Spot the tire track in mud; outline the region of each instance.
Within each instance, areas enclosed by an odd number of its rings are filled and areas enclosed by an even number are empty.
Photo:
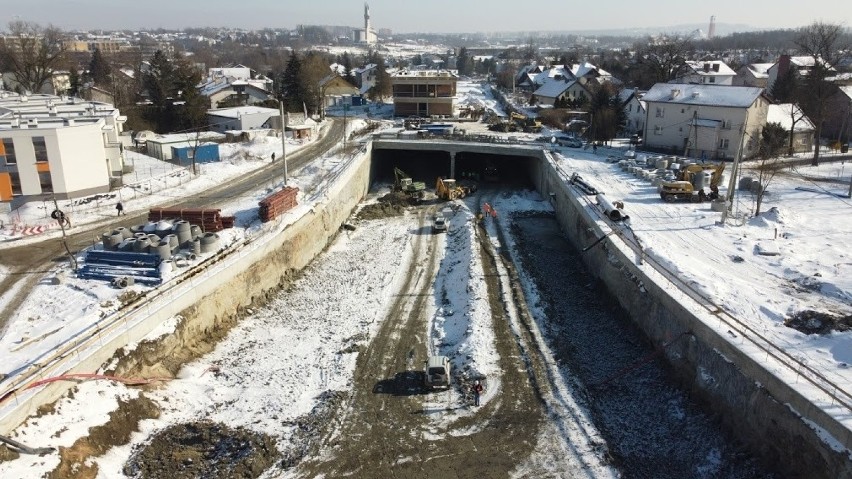
[[[435,236],[418,235],[413,242],[414,256],[409,274],[383,324],[368,348],[358,356],[351,404],[328,426],[321,450],[305,460],[293,473],[299,477],[356,477],[455,478],[506,477],[532,474],[539,477],[596,477],[593,467],[576,458],[588,451],[575,451],[564,445],[555,449],[534,464],[529,459],[539,445],[540,432],[552,415],[548,414],[543,395],[552,396],[546,357],[528,330],[531,319],[528,312],[521,328],[511,319],[517,308],[515,301],[520,299],[520,309],[525,309],[517,276],[511,280],[514,294],[507,289],[505,269],[499,266],[506,260],[495,254],[486,234],[479,225],[467,225],[478,230],[472,246],[480,256],[484,271],[472,272],[486,282],[501,378],[494,398],[475,411],[461,406],[454,391],[425,394],[420,385],[420,370],[427,353],[429,319],[423,309],[429,295],[434,295],[434,278],[438,271],[438,242]],[[429,207],[419,215],[419,232],[428,231]],[[470,207],[478,208],[479,197],[465,199]]]

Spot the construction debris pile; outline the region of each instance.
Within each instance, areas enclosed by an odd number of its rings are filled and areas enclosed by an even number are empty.
[[[259,202],[259,215],[262,222],[267,222],[271,221],[282,214],[288,211],[297,205],[297,194],[299,189],[295,187],[287,187],[268,196]]]
[[[221,216],[221,209],[203,208],[153,208],[149,210],[148,221],[173,220],[184,220],[193,225],[199,226],[203,232],[217,232],[234,226],[235,217],[231,216]]]

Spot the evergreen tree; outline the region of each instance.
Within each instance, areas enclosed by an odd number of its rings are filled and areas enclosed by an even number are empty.
[[[68,94],[71,96],[79,96],[81,87],[81,79],[78,71],[76,67],[71,67],[69,74],[69,87]]]
[[[303,102],[305,99],[305,92],[302,83],[302,62],[297,52],[293,52],[281,77],[279,94],[284,98],[284,106],[287,111],[301,111]]]
[[[142,73],[142,82],[143,88],[147,91],[149,99],[153,105],[159,108],[165,108],[175,89],[175,73],[173,64],[162,51],[158,50],[155,53],[150,62],[150,68]]]
[[[387,71],[384,60],[381,56],[377,54],[375,59],[376,69],[376,81],[374,87],[371,89],[370,94],[371,99],[381,101],[386,97],[392,96],[392,89],[391,78]]]
[[[600,85],[594,90],[588,106],[588,110],[591,115],[592,122],[590,126],[591,135],[591,139],[595,141],[608,141],[614,138],[623,127],[626,119],[616,88],[611,83],[605,83]]]
[[[468,75],[473,72],[468,69],[468,65],[469,57],[468,51],[466,47],[461,47],[457,59],[457,71],[460,76]]]
[[[346,79],[348,83],[353,83],[352,72],[352,60],[348,52],[344,52],[341,63],[343,67],[343,78]]]
[[[109,82],[109,78],[111,71],[110,65],[102,55],[99,49],[96,49],[92,54],[89,66],[89,74],[95,85],[107,85]]]
[[[777,103],[788,103],[795,102],[799,87],[798,75],[794,68],[788,68],[785,73],[777,77],[771,88],[770,94]]]

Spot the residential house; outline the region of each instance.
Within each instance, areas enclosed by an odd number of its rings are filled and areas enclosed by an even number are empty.
[[[763,95],[763,90],[758,87],[657,83],[641,98],[647,104],[647,113],[643,143],[647,149],[705,159],[721,159],[734,158],[741,143],[744,157],[756,154],[761,130],[766,121],[769,100]]]
[[[120,177],[124,168],[123,150],[119,138],[126,120],[113,105],[45,94],[25,95],[2,91],[0,95],[0,186],[0,201],[21,201],[48,196],[65,199],[110,191],[112,177]]]
[[[624,132],[629,135],[635,134],[643,135],[647,112],[646,108],[646,104],[642,99],[646,92],[636,89],[624,89],[618,94],[626,117]]]
[[[401,70],[391,74],[394,108],[394,115],[406,117],[413,116],[428,117],[434,115],[455,116],[455,103],[457,88],[458,75],[454,72],[439,70]]]
[[[769,104],[766,123],[779,123],[789,135],[793,130],[793,153],[800,153],[813,151],[815,129],[813,123],[805,115],[797,105],[789,103],[785,104]]]
[[[737,71],[737,75],[733,81],[733,85],[740,86],[750,86],[754,87],[767,88],[768,78],[768,70],[774,64],[770,63],[754,63],[752,64],[744,65]]]
[[[736,72],[723,62],[716,60],[706,60],[704,61],[687,61],[686,64],[688,68],[682,76],[671,82],[674,83],[710,84],[723,85],[732,85]]]
[[[253,106],[237,107],[207,110],[207,119],[211,130],[219,132],[238,130],[249,130],[271,128],[273,123],[269,121],[273,117],[280,117],[280,113],[278,109]]]
[[[333,106],[343,103],[345,103],[344,99],[359,95],[359,89],[334,72],[324,78],[320,82],[320,90],[322,98],[322,108]]]
[[[574,79],[570,80],[565,80],[560,79],[547,82],[533,92],[533,98],[531,101],[540,105],[553,106],[558,102],[564,101],[583,102],[590,98],[591,94],[587,88],[579,81]]]
[[[351,74],[358,89],[359,94],[364,95],[375,85],[377,76],[377,65],[371,63],[359,68],[353,69]]]
[[[828,100],[827,114],[822,129],[823,136],[833,140],[840,140],[841,143],[848,144],[852,138],[852,85],[842,85],[837,87],[837,90]]]
[[[257,105],[273,98],[272,94],[267,91],[250,84],[243,80],[231,80],[227,78],[221,78],[201,85],[199,89],[200,93],[208,98],[210,103],[210,108],[214,109],[227,106],[236,106]]]
[[[766,89],[770,94],[776,80],[786,74],[786,72],[792,69],[800,76],[805,75],[816,65],[814,57],[810,56],[799,56],[781,55],[778,61],[770,67],[767,71],[768,76]],[[830,70],[835,71],[832,67]]]
[[[621,83],[608,72],[588,62],[582,62],[582,63],[571,65],[570,70],[573,77],[583,85],[593,84],[614,83]]]

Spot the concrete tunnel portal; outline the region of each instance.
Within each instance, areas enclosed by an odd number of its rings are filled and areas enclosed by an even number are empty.
[[[497,184],[519,188],[533,188],[532,174],[539,159],[534,156],[524,156],[495,148],[491,152],[483,151],[474,152],[462,150],[453,152],[444,150],[439,147],[428,149],[406,149],[403,143],[395,143],[392,148],[386,148],[381,144],[374,143],[372,152],[370,185],[394,182],[394,168],[399,168],[417,181],[424,181],[429,190],[434,189],[438,177],[449,178],[454,177],[459,180],[469,178],[477,179],[484,184],[486,167],[496,168]],[[483,146],[477,144],[477,150],[484,150]]]

